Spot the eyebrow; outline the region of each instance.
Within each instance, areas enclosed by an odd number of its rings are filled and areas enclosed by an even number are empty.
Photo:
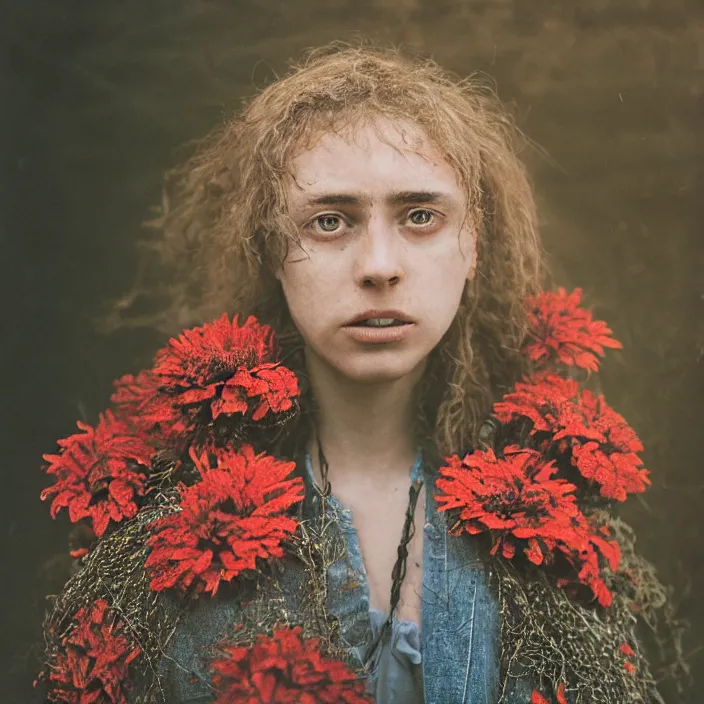
[[[391,195],[387,200],[390,204],[395,205],[414,203],[428,203],[447,200],[448,197],[444,193],[429,191],[401,191]],[[356,195],[345,193],[339,193],[335,194],[327,194],[308,200],[307,205],[361,205],[363,199]]]

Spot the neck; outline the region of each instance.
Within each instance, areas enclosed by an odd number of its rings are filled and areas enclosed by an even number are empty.
[[[404,377],[393,381],[374,383],[360,383],[345,377],[336,370],[307,354],[306,362],[311,388],[318,406],[318,416],[315,430],[308,447],[315,472],[319,475],[317,443],[319,439],[330,468],[330,476],[370,474],[380,478],[398,473],[407,474],[416,457],[417,445],[414,423],[417,411],[414,404],[414,390],[424,371],[424,364]]]

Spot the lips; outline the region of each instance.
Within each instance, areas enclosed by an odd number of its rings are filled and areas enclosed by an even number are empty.
[[[408,338],[415,327],[415,321],[402,311],[395,309],[372,309],[354,317],[344,325],[343,330],[356,342],[374,349],[389,343],[399,343]],[[365,325],[364,322],[373,319],[382,319],[398,321],[392,325],[380,326]]]
[[[415,323],[402,323],[404,324],[383,327],[367,326],[360,324],[348,325],[342,328],[345,334],[358,343],[375,348],[390,343],[400,343],[404,340],[408,339],[415,327]]]
[[[372,309],[364,312],[345,323],[344,327],[359,325],[365,321],[372,319],[393,319],[398,322],[403,323],[414,323],[413,319],[402,311],[394,309]]]

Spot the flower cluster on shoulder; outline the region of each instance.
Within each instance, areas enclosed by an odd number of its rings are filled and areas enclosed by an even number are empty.
[[[177,595],[216,594],[219,584],[259,568],[263,562],[284,556],[284,544],[295,532],[299,523],[290,510],[303,500],[303,479],[292,476],[295,465],[258,452],[245,440],[254,428],[280,424],[296,411],[299,389],[296,374],[278,362],[272,330],[251,317],[243,323],[225,316],[182,333],[157,352],[153,367],[117,380],[112,408],[101,415],[95,428],[79,421],[79,432],[59,441],[59,453],[45,455],[47,473],[56,481],[41,493],[42,500],[52,498],[51,517],[66,508],[70,522],[88,521],[95,536],[100,539],[151,505],[171,508],[148,525],[146,571],[154,593],[173,588]],[[82,704],[127,702],[128,670],[141,651],[132,644],[129,625],[116,619],[103,598],[73,614],[68,636],[57,643],[47,667],[48,701]],[[330,692],[338,685],[335,663],[328,663]],[[159,463],[166,454],[175,470],[164,476]],[[90,562],[91,551],[82,549],[75,554]]]
[[[442,471],[436,486],[446,493],[436,496],[441,510],[457,509],[457,518],[452,531],[474,534],[490,532],[494,538],[491,554],[501,550],[502,557],[510,559],[519,551],[531,562],[537,565],[553,562],[557,556],[563,557],[576,569],[578,581],[589,587],[602,605],[610,604],[610,594],[600,574],[600,559],[604,559],[611,569],[617,569],[620,555],[618,545],[606,538],[579,509],[576,499],[576,487],[565,479],[554,476],[559,470],[553,461],[544,461],[539,452],[513,445],[505,448],[500,459],[490,449],[469,454],[462,460],[452,457]]]
[[[116,390],[112,397],[114,408],[101,416],[95,428],[79,421],[81,432],[59,441],[60,453],[43,456],[49,463],[47,472],[56,476],[56,483],[42,492],[42,500],[54,496],[50,513],[54,518],[62,508],[67,508],[71,522],[90,518],[95,535],[101,537],[109,527],[134,516],[148,498],[152,464],[158,453],[168,449],[181,462],[191,462],[191,450],[233,451],[249,429],[258,424],[282,422],[295,411],[299,387],[294,373],[276,361],[274,337],[270,327],[259,324],[252,315],[241,325],[236,315],[231,321],[225,313],[220,319],[183,332],[157,352],[153,366],[134,375],[125,375],[115,382]]]
[[[610,408],[602,396],[583,387],[573,370],[581,370],[584,377],[597,370],[605,348],[621,348],[604,322],[593,320],[590,312],[580,307],[581,290],[569,294],[564,289],[529,298],[531,330],[523,350],[535,369],[532,374],[522,380],[493,407],[493,417],[499,424],[497,447],[480,448],[462,458],[455,456],[448,458],[437,482],[439,509],[454,515],[453,532],[490,535],[493,552],[507,559],[523,557],[535,565],[558,565],[562,568],[556,582],[561,586],[585,586],[602,607],[609,606],[613,597],[604,579],[605,572],[618,570],[621,550],[595,508],[605,507],[611,501],[624,501],[629,494],[644,492],[651,481],[639,455],[643,447],[635,432],[617,412]],[[515,437],[525,437],[522,447],[515,444]]]

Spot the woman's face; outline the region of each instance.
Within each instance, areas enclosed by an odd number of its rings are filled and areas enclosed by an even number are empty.
[[[437,345],[455,317],[467,279],[472,277],[475,263],[475,239],[470,225],[465,221],[466,199],[454,172],[417,127],[379,120],[348,135],[325,133],[313,147],[299,153],[292,162],[292,174],[287,186],[289,213],[300,232],[301,246],[292,246],[278,274],[293,321],[305,340],[307,365],[326,365],[350,380],[365,384],[393,381],[423,369],[429,353]],[[359,318],[378,320],[363,323]]]

